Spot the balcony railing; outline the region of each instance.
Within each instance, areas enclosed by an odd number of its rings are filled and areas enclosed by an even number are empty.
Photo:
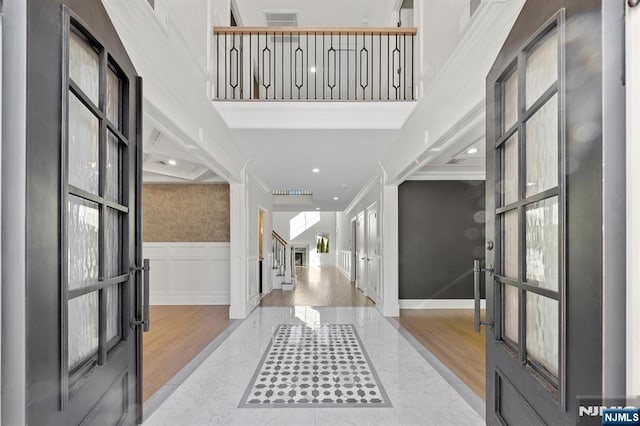
[[[214,61],[215,82],[214,99],[221,100],[318,101],[409,101],[415,99],[414,79],[416,28],[287,28],[215,27],[214,32]]]

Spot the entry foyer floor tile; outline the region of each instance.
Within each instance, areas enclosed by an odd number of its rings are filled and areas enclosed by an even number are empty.
[[[481,425],[485,422],[456,391],[374,307],[262,307],[256,309],[150,417],[144,425],[270,425],[329,425],[352,424],[375,425]],[[327,388],[331,395],[323,395],[334,402],[292,409],[280,402],[273,405],[269,396],[269,408],[264,408],[265,394],[254,395],[261,372],[274,348],[287,349],[292,342],[330,342],[331,332],[336,340],[353,335],[358,344],[350,349],[361,353],[366,365],[364,371],[370,371],[372,380],[364,381],[365,374],[353,374],[350,382],[356,383],[355,377],[360,377],[363,382],[374,383],[376,387],[364,388],[375,390],[376,394],[367,396],[370,405],[356,406],[353,402],[338,406],[336,387]],[[276,382],[282,384],[284,375],[276,375]],[[254,404],[260,408],[245,408]],[[343,348],[336,351],[346,353]],[[261,402],[249,403],[253,399]]]

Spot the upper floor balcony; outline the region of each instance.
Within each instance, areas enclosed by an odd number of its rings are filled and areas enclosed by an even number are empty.
[[[382,102],[414,101],[416,97],[417,71],[414,56],[417,52],[416,41],[416,28],[314,28],[270,27],[215,27],[213,43],[214,77],[215,88],[213,95],[215,101],[357,101]]]

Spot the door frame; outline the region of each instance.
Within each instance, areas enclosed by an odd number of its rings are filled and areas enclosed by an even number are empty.
[[[366,228],[365,211],[361,211],[355,216],[356,226],[357,228],[359,223],[361,223],[362,231],[362,240],[360,246],[356,242],[356,246],[358,250],[356,253],[356,268],[360,268],[360,264],[365,260],[360,258],[360,250],[361,248],[365,254],[367,245],[366,240]],[[356,272],[356,281],[355,286],[362,291],[365,296],[367,295],[367,271],[366,264],[363,265],[361,273]],[[358,239],[358,230],[356,227],[356,240]]]
[[[357,221],[356,216],[350,220],[350,241],[351,239],[350,247],[351,257],[350,261],[352,266],[351,271],[350,282],[355,284],[357,279]]]
[[[380,238],[379,231],[380,231],[378,201],[375,201],[368,206],[365,211],[366,232],[365,234],[367,261],[366,265],[367,275],[367,296],[371,298],[373,297],[375,303],[378,304],[381,302],[381,295],[379,291],[381,279],[380,268],[379,246],[378,242]],[[371,229],[369,219],[371,213],[374,213],[376,218],[376,228],[375,226],[376,236],[374,246],[370,248],[370,235]],[[372,288],[371,283],[372,282],[371,278],[372,274],[370,269],[371,262],[374,262],[376,266],[375,271],[376,287],[375,289]],[[370,258],[371,253],[371,249],[373,249],[373,258]]]
[[[26,153],[27,65],[26,61],[27,41],[27,5],[25,1],[17,0],[3,0],[2,5],[3,32],[2,59],[3,64],[2,87],[2,141],[12,140],[12,144],[4,144],[2,154],[2,176],[10,176],[11,179],[3,178],[1,191],[2,203],[2,246],[1,253],[2,275],[1,279],[2,293],[1,305],[2,321],[2,339],[1,374],[2,388],[13,390],[1,394],[2,417],[0,423],[7,424],[26,424],[26,303],[26,285],[11,285],[7,283],[26,283]],[[11,108],[7,103],[11,98]]]
[[[627,374],[626,395],[640,395],[640,348],[640,312],[637,308],[640,304],[640,263],[636,262],[640,255],[640,217],[638,213],[640,209],[640,170],[637,166],[640,156],[640,122],[636,119],[640,113],[640,52],[637,48],[637,43],[640,38],[640,6],[633,8],[627,6],[626,17],[626,77],[627,89],[626,98],[627,106],[626,115],[627,119],[626,150],[627,174],[626,178],[627,204],[627,234],[626,307],[626,362]]]
[[[267,226],[269,215],[269,210],[262,205],[258,203],[258,227],[257,231],[258,241],[257,263],[256,267],[257,273],[257,279],[260,280],[260,274],[262,274],[262,292],[259,291],[260,298],[272,291],[271,274],[271,264],[272,260],[271,251],[267,248],[271,247],[271,242],[270,233],[267,232],[267,229],[271,229],[271,225]],[[262,271],[260,269],[260,255],[262,254]],[[260,282],[258,282],[258,288],[260,291]],[[260,245],[262,245],[262,253],[260,251]],[[262,231],[261,233],[260,226],[262,224]],[[261,219],[263,223],[259,223]],[[292,276],[294,275],[292,270]]]

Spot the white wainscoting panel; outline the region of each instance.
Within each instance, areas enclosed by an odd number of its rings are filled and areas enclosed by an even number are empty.
[[[228,305],[230,301],[230,243],[143,243],[143,257],[150,259],[150,305]]]
[[[352,267],[351,263],[352,256],[350,251],[340,250],[337,254],[337,262],[338,270],[349,280],[351,280],[351,267]]]

